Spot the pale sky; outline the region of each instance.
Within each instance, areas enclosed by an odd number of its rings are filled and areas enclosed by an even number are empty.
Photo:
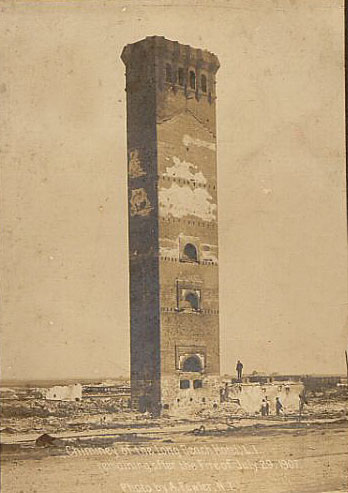
[[[344,349],[347,342],[347,280],[345,190],[343,35],[343,0],[238,0],[190,2],[79,1],[1,2],[0,146],[2,169],[1,194],[2,252],[2,331],[1,358],[3,378],[35,379],[116,376],[129,373],[129,315],[128,294],[125,71],[120,56],[123,46],[153,34],[215,52],[222,65],[217,75],[217,123],[218,145],[221,347],[222,373],[233,373],[236,359],[242,359],[246,373],[254,370],[287,373],[345,373]]]

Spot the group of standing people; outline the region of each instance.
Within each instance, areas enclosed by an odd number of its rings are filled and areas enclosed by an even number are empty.
[[[262,399],[261,408],[261,415],[264,416],[269,416],[270,414],[270,401],[269,401],[267,396],[264,397],[266,398]],[[276,397],[275,403],[276,415],[278,416],[284,413],[284,409],[279,397]]]
[[[270,403],[266,395],[265,397],[262,401],[261,406],[261,415],[264,416],[268,416],[270,413]],[[275,406],[276,414],[277,416],[285,414],[284,413],[284,408],[282,402],[281,402],[279,397],[276,397],[275,402]],[[299,419],[301,419],[305,404],[308,404],[304,395],[303,394],[299,394]]]

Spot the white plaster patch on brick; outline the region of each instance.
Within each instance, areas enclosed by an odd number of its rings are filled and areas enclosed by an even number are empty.
[[[216,144],[214,143],[209,142],[196,138],[194,138],[186,134],[183,137],[183,144],[187,147],[191,145],[194,145],[198,147],[204,147],[212,151],[216,151]]]
[[[215,245],[207,244],[203,244],[201,250],[201,256],[202,260],[208,260],[212,261],[216,263],[218,262],[217,253],[217,246]]]
[[[179,257],[179,253],[178,242],[174,240],[172,240],[168,238],[161,238],[160,241],[160,245],[159,249],[160,251],[160,255],[163,257],[177,258]]]
[[[178,252],[177,248],[172,248],[160,246],[160,256],[164,257],[177,258],[178,258]]]
[[[215,263],[216,264],[218,263],[218,259],[215,255],[211,254],[207,255],[207,256],[203,254],[202,256],[202,260],[206,261],[210,261]]]
[[[182,161],[177,157],[173,156],[174,165],[170,167],[167,167],[164,176],[168,176],[174,178],[178,178],[188,180],[192,180],[198,183],[206,185],[207,181],[202,172],[196,172],[197,166],[190,162]]]
[[[172,183],[169,188],[162,187],[159,191],[159,212],[162,217],[166,217],[171,216],[177,218],[181,218],[190,215],[195,216],[205,221],[211,222],[216,219],[216,204],[212,203],[212,197],[206,189],[200,188],[192,189],[188,186],[179,187],[176,183]]]

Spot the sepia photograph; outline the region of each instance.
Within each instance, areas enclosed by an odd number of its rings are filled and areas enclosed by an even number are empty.
[[[345,116],[345,0],[0,0],[0,50],[1,276],[0,491],[6,493],[173,493],[229,492],[242,493],[348,493],[348,383],[347,214]]]

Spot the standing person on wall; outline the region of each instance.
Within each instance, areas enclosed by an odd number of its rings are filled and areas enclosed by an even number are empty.
[[[237,374],[237,378],[240,382],[242,378],[243,365],[241,361],[239,360],[238,359],[236,367]]]

